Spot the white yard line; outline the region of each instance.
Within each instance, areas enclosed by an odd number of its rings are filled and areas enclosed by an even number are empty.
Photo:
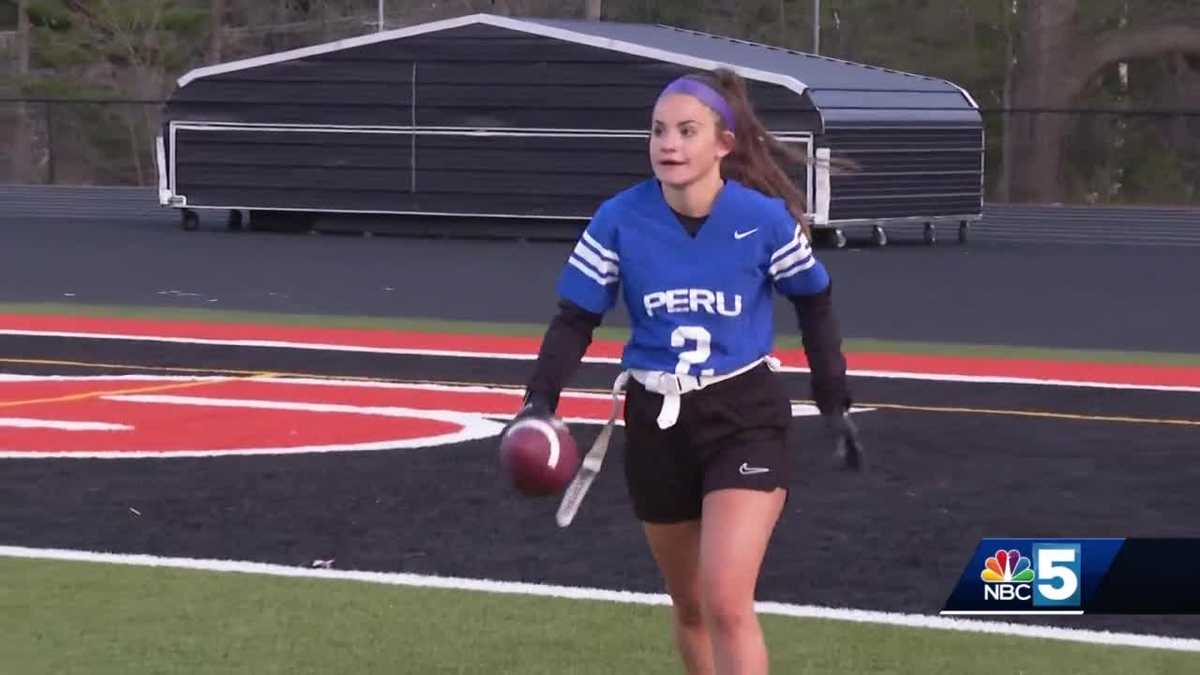
[[[140,341],[192,344],[385,354],[528,361],[536,360],[536,353],[472,351],[414,348],[392,348],[352,345],[271,340],[246,340],[73,332],[0,329],[0,335],[10,335]],[[1161,391],[1200,393],[1200,386],[1184,386],[1116,383],[1103,381],[1013,377],[994,375],[976,375],[849,369],[848,374],[855,377],[970,383],[1012,384],[1063,387]],[[583,363],[618,365],[621,359],[609,357],[584,357]],[[808,373],[808,368],[784,367],[781,372]]]
[[[351,581],[398,586],[444,589],[646,605],[668,605],[670,601],[667,595],[592,588],[410,574],[316,569],[261,563],[226,560],[179,558],[105,553],[71,550],[0,546],[0,557],[84,562],[245,574]],[[1143,634],[1123,633],[950,618],[945,617],[770,602],[758,602],[755,607],[760,614],[888,625],[902,627],[957,631],[1047,639],[1115,646],[1138,647],[1200,653],[1200,640]]]

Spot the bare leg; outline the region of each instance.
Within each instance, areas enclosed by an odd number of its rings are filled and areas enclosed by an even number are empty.
[[[782,489],[766,492],[742,489],[724,489],[711,492],[704,499],[700,546],[700,582],[703,594],[704,615],[713,647],[715,671],[718,675],[762,675],[768,672],[768,653],[753,606],[758,576],[768,543],[785,501],[786,491]]]
[[[644,523],[644,530],[653,555],[665,580],[668,592],[672,598],[674,638],[688,675],[714,675],[712,648],[703,615],[700,588],[700,554],[701,526],[699,520],[673,524],[658,524]]]

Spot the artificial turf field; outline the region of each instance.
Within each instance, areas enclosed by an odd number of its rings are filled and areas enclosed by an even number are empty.
[[[803,415],[807,383],[804,373],[783,373],[798,412],[793,429],[803,468],[763,570],[760,600],[934,615],[981,536],[1188,536],[1194,532],[1200,392],[867,376],[853,379],[873,469],[863,476],[833,469],[815,417]],[[568,531],[553,526],[553,501],[519,499],[498,479],[493,436],[423,447],[279,454],[200,454],[131,459],[38,457],[66,434],[102,432],[24,429],[20,438],[47,440],[30,455],[0,458],[0,545],[261,562],[302,570],[331,559],[333,569],[485,579],[657,593],[660,584],[625,502],[617,452]],[[332,579],[301,579],[0,557],[0,652],[13,672],[676,672],[664,607],[402,587]],[[119,422],[118,407],[160,409],[159,431],[203,449],[202,429],[223,429],[246,448],[266,429],[370,438],[366,413],[340,409],[306,410],[312,419],[270,416],[306,412],[240,405],[247,399],[295,405],[395,405],[422,406],[411,386],[488,387],[498,399],[484,405],[456,388],[450,407],[502,423],[504,402],[517,395],[529,361],[488,356],[321,349],[189,341],[134,340],[11,332],[0,336],[0,418]],[[764,620],[777,672],[1195,672],[1200,654],[768,615]],[[1090,617],[1054,619],[1057,626],[1200,638],[1200,625],[1190,617]],[[577,378],[581,418],[597,417],[592,407],[617,370],[603,360],[584,365]],[[1149,359],[1111,354],[1074,367],[1153,364],[1187,375],[1193,361],[1186,355]],[[310,388],[338,387],[334,398],[238,390],[268,386],[269,379],[314,380]],[[76,389],[27,396],[52,376]],[[572,427],[585,448],[599,427],[583,420]],[[134,393],[124,390],[182,386],[187,389]],[[15,426],[0,450],[15,450]]]
[[[484,592],[405,588],[335,580],[295,579],[81,563],[0,559],[0,572],[7,581],[0,589],[0,650],[5,656],[5,672],[34,674],[217,673],[474,673],[586,674],[678,672],[668,633],[667,607],[493,594]],[[1194,653],[811,619],[763,616],[764,631],[771,651],[773,673],[969,673],[1007,675],[1018,673],[1158,674],[1196,672],[1200,657]]]

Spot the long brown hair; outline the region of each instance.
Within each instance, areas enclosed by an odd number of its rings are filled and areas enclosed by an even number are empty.
[[[722,160],[721,171],[723,176],[737,181],[770,196],[783,199],[790,213],[802,226],[807,236],[811,236],[808,220],[805,196],[789,177],[785,167],[805,166],[809,160],[804,153],[781,142],[768,131],[755,113],[745,82],[741,76],[728,68],[720,68],[712,72],[699,72],[688,75],[721,93],[733,110],[735,143],[733,151]],[[725,125],[718,114],[718,127],[724,131]]]

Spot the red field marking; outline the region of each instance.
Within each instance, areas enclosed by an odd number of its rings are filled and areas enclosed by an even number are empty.
[[[380,383],[363,385],[322,380],[296,382],[285,380],[243,380],[212,383],[205,387],[202,396],[245,398],[268,398],[281,401],[307,401],[313,399],[314,393],[322,399],[358,406],[393,406],[429,410],[448,410],[492,416],[511,416],[521,408],[524,392],[520,389],[495,389],[472,387]],[[610,396],[587,396],[572,392],[564,392],[557,413],[566,418],[581,418],[598,423],[606,421],[611,411],[612,401]]]
[[[253,341],[274,343],[282,347],[293,345],[330,345],[349,349],[439,351],[472,354],[496,354],[530,357],[537,353],[541,338],[438,333],[376,329],[321,328],[207,322],[0,314],[0,331],[20,331],[66,333],[102,336],[132,336],[146,339],[165,338],[184,340]],[[1140,386],[1200,387],[1200,367],[1129,364],[1009,358],[853,352],[846,355],[851,370],[899,374],[1001,378]],[[619,359],[624,343],[610,340],[594,340],[588,351],[588,358]],[[789,367],[806,367],[803,349],[780,350],[775,354]]]
[[[393,440],[402,441],[454,433],[462,429],[462,425],[416,417],[389,418],[358,414],[216,408],[193,406],[155,405],[106,400],[89,400],[65,405],[41,404],[22,410],[21,417],[109,422],[131,426],[132,431],[73,432],[32,429],[6,429],[0,445],[4,450],[36,452],[140,452],[223,451],[249,449],[354,445]]]
[[[100,388],[113,389],[131,386],[128,381],[106,380],[101,385],[98,381],[95,387],[83,387],[79,381],[54,381],[39,380],[35,381],[20,382],[18,386],[9,386],[11,382],[0,382],[0,404],[9,404],[32,400],[49,399],[77,395],[86,391],[94,391]],[[17,414],[10,410],[3,414]],[[142,384],[148,384],[143,379]]]
[[[91,378],[86,380],[36,381],[0,382],[0,406],[31,400],[76,396],[84,393],[140,389],[160,383],[168,386],[174,381],[184,384],[191,382],[197,385],[179,392],[186,395],[222,398],[263,399],[291,402],[335,402],[346,405],[403,407],[426,410],[440,410],[496,416],[511,416],[521,407],[524,391],[519,389],[356,382],[325,380],[195,378],[172,378],[157,380]],[[608,419],[612,404],[611,397],[564,392],[558,412],[565,417],[585,419],[599,423]],[[18,414],[13,408],[8,408],[9,413]],[[27,403],[18,409],[26,410]]]
[[[42,315],[0,315],[0,330],[15,330],[141,336],[209,340],[291,342],[379,349],[401,349],[455,351],[478,353],[536,354],[541,342],[541,337],[511,336],[492,336],[468,334],[432,333],[386,329],[361,329],[277,326],[190,321],[166,321]],[[587,355],[595,357],[619,358],[623,347],[621,342],[598,340],[593,343]]]
[[[229,454],[275,454],[427,447],[495,436],[522,404],[523,389],[288,378],[142,377],[55,377],[0,374],[0,458],[60,456],[94,457],[201,456]],[[571,423],[604,424],[614,409],[610,395],[567,391],[561,397],[557,413]],[[798,408],[796,415],[810,414]]]
[[[16,387],[0,387],[0,412],[10,408],[27,406],[37,403],[64,403],[85,398],[94,398],[122,394],[145,393],[157,393],[199,388],[211,384],[203,380],[122,380],[94,388],[80,387],[78,383],[64,382],[44,382],[32,381]]]
[[[503,403],[485,394],[454,397],[452,392],[437,392],[438,396],[423,400],[418,390],[371,391],[368,387],[323,386],[283,383],[214,381],[199,387],[147,394],[93,397],[64,401],[20,404],[0,409],[0,456],[131,456],[345,451],[429,446],[495,436],[503,425],[480,416],[483,407],[499,414],[511,414],[520,404],[519,392]],[[133,378],[91,378],[59,381],[0,380],[0,399],[11,403],[45,397],[87,394],[99,391],[137,388],[139,381]],[[103,423],[131,427],[127,430],[81,431],[13,426],[28,421]],[[305,408],[293,410],[264,409],[251,406]],[[165,383],[160,378],[140,383]]]

